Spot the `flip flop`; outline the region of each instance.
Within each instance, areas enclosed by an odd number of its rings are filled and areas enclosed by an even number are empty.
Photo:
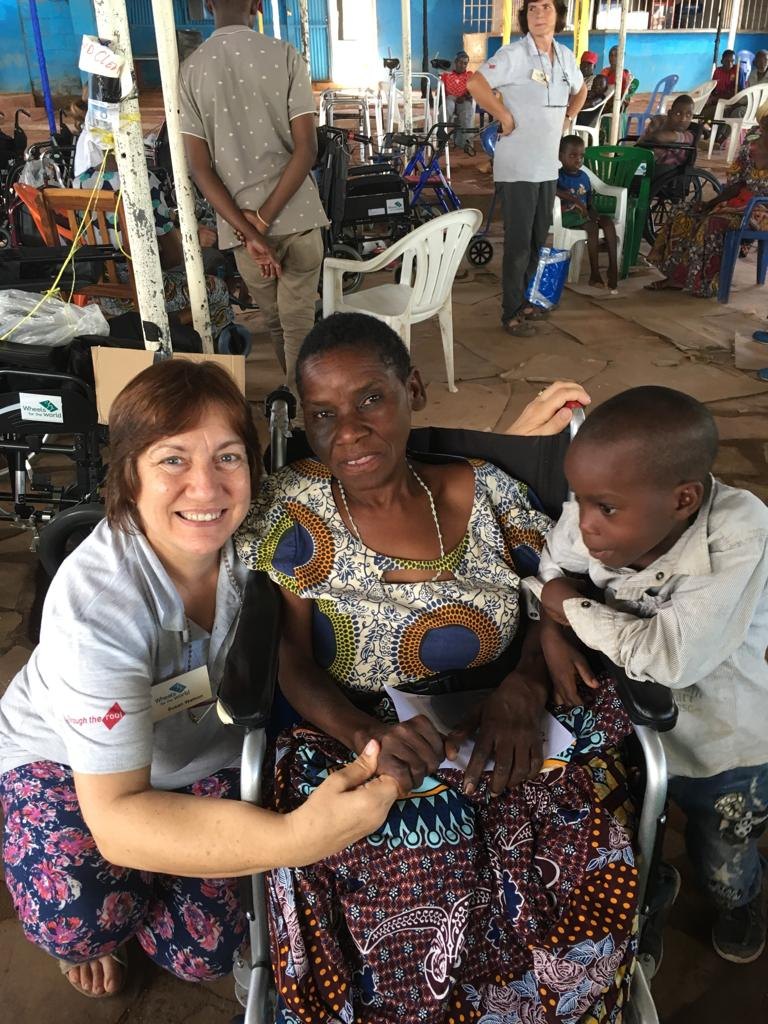
[[[759,331],[754,332],[752,337],[754,341],[765,344],[768,344],[768,331],[759,330]]]
[[[126,984],[128,960],[125,947],[120,947],[108,955],[122,967],[122,978],[116,990],[110,992],[94,993],[84,989],[69,978],[69,972],[75,968],[102,958],[94,958],[94,960],[81,963],[75,963],[62,960],[58,961],[61,972],[67,979],[74,989],[82,995],[91,998],[109,998],[117,995],[122,992]]]
[[[507,321],[502,321],[502,329],[511,336],[522,337],[532,336],[536,334],[536,330],[535,326],[524,318],[518,317],[514,317]]]
[[[549,311],[539,307],[529,306],[519,308],[514,318],[521,318],[532,321],[543,320],[549,316]]]

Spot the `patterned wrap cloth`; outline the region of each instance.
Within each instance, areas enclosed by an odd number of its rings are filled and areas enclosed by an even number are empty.
[[[621,1020],[635,951],[636,872],[631,844],[632,806],[616,747],[631,728],[607,680],[592,705],[557,715],[578,738],[574,748],[547,764],[537,778],[492,798],[485,776],[471,799],[461,794],[462,772],[440,769],[405,799],[396,802],[382,828],[336,855],[299,870],[279,869],[270,874],[268,888],[279,1024],[392,1024],[480,1022],[484,1024],[612,1024]],[[236,541],[240,557],[293,593],[315,601],[313,634],[316,660],[353,697],[359,691],[380,718],[394,720],[382,684],[403,685],[448,671],[490,663],[508,646],[519,626],[519,578],[534,570],[550,520],[532,506],[526,488],[487,463],[474,462],[475,495],[466,535],[442,560],[412,562],[376,554],[348,532],[335,505],[328,469],[307,459],[268,478]],[[345,747],[305,722],[279,737],[272,804],[283,812],[301,804],[322,780],[353,757]],[[382,574],[407,567],[452,572],[454,578],[437,583],[388,583]]]
[[[754,163],[755,142],[748,142],[742,148],[727,173],[727,184],[742,182],[744,187],[736,198],[715,207],[709,214],[702,216],[695,211],[695,199],[683,203],[660,230],[648,258],[665,276],[674,285],[689,291],[692,295],[707,298],[717,295],[725,233],[740,226],[747,203],[754,196],[768,196],[768,170],[760,170]],[[756,230],[768,230],[768,206],[758,206],[753,213],[750,224]]]

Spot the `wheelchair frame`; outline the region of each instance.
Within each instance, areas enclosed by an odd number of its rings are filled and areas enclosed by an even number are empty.
[[[666,759],[660,734],[673,728],[678,717],[671,690],[657,683],[642,683],[632,680],[604,657],[604,666],[610,672],[633,725],[644,758],[646,782],[635,843],[639,856],[638,879],[638,924],[639,944],[625,1017],[627,1024],[660,1024],[649,986],[656,966],[643,950],[642,934],[651,909],[652,881],[661,853],[666,815],[667,777]],[[267,727],[278,670],[279,627],[268,636],[265,650],[256,655],[266,674],[253,671],[253,639],[258,621],[258,635],[265,636],[264,614],[271,614],[278,625],[280,596],[266,575],[256,571],[250,575],[237,632],[228,658],[217,706],[221,720],[245,730],[241,774],[241,799],[255,804],[261,803]],[[256,873],[244,882],[244,906],[249,922],[250,956],[240,954],[234,965],[236,994],[245,1011],[232,1024],[274,1024],[272,974],[264,876]],[[511,448],[518,441],[534,452],[534,478],[526,480],[548,510],[555,511],[567,494],[562,469],[563,452],[585,418],[582,410],[576,410],[569,433],[555,438],[504,438]],[[285,387],[267,397],[272,470],[286,465],[291,420],[295,412],[295,399]],[[412,439],[431,446],[448,437],[453,456],[481,455],[494,435],[461,430],[422,428],[412,433]],[[253,678],[265,679],[264,692],[254,693]],[[512,471],[512,465],[500,467]]]

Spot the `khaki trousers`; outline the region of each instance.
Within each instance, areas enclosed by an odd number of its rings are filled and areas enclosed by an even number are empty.
[[[265,318],[279,363],[285,372],[287,383],[295,391],[295,370],[297,355],[304,339],[314,324],[319,277],[324,252],[321,229],[317,228],[310,231],[279,236],[269,236],[268,240],[281,264],[282,272],[280,278],[262,278],[259,266],[249,255],[245,246],[236,247],[234,254],[238,270],[248,288],[252,299],[259,307]]]

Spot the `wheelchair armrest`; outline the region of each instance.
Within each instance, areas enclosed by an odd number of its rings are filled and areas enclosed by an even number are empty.
[[[613,679],[618,694],[633,724],[645,726],[659,733],[671,731],[675,725],[679,714],[671,689],[655,682],[642,682],[629,678],[624,671],[604,655],[600,653],[599,658],[603,668]]]
[[[232,645],[228,653],[218,695],[218,709],[220,717],[229,724],[251,730],[263,728],[269,719],[277,677],[282,603],[278,589],[265,573],[253,571],[248,575],[240,615]]]

